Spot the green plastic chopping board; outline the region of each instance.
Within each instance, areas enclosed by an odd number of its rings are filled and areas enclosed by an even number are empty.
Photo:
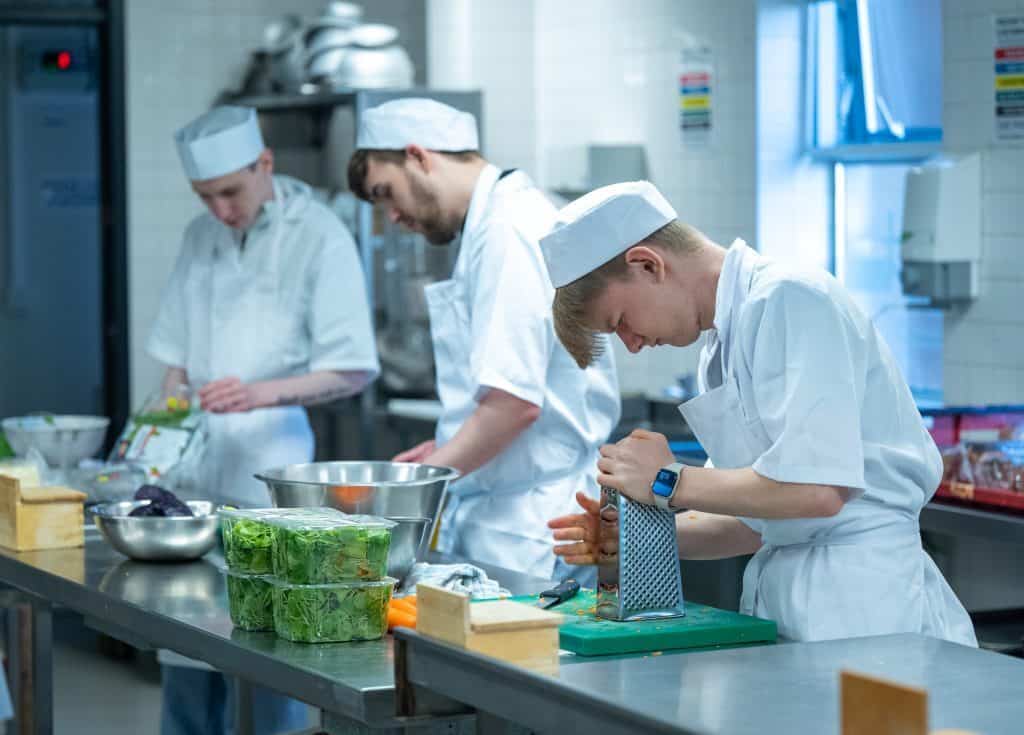
[[[758,643],[774,643],[777,635],[776,624],[770,621],[695,603],[686,602],[686,616],[662,620],[631,622],[610,621],[596,617],[596,591],[582,590],[575,597],[554,607],[551,611],[562,613],[566,619],[560,628],[560,647],[583,656],[607,655],[722,646],[748,645]],[[533,604],[539,599],[535,596],[512,597],[512,600]]]

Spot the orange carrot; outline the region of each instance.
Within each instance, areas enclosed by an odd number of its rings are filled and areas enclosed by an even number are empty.
[[[406,598],[392,598],[391,603],[392,608],[395,608],[413,613],[415,613],[417,608],[414,601],[410,601]]]
[[[416,628],[416,616],[401,610],[391,608],[388,613],[388,626],[389,630],[399,627]]]

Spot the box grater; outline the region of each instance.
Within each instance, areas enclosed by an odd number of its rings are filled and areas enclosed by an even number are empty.
[[[620,621],[633,621],[684,616],[685,611],[677,546],[674,513],[649,505],[637,503],[609,488],[602,488],[600,513],[597,616]]]

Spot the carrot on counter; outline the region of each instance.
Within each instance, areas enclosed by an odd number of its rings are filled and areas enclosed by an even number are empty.
[[[416,617],[415,613],[411,613],[394,607],[390,607],[387,615],[388,625],[388,629],[392,630],[397,627],[416,628]]]
[[[405,597],[403,598],[392,598],[390,603],[393,608],[408,611],[414,614],[417,610],[415,597]]]

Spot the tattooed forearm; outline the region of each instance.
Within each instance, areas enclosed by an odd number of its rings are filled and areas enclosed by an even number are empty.
[[[285,394],[279,396],[276,405],[280,406],[295,405],[300,405],[307,406],[320,404],[351,395],[353,389],[348,385],[335,388],[305,393]]]

